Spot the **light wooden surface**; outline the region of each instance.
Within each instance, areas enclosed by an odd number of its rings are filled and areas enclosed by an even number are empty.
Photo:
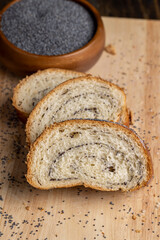
[[[160,30],[160,21],[135,20],[108,18],[103,18],[106,31],[106,45],[110,44],[114,45],[116,51],[116,55],[111,55],[104,51],[99,61],[89,72],[93,74],[109,80],[124,88],[127,95],[128,106],[132,110],[134,123],[131,127],[137,131],[148,145],[152,156],[154,169],[154,177],[150,183],[149,186],[134,192],[128,193],[115,192],[115,193],[97,191],[80,187],[65,189],[59,189],[48,191],[42,191],[32,188],[26,181],[24,175],[26,172],[25,160],[27,151],[25,148],[25,137],[24,126],[17,118],[17,116],[11,104],[12,89],[17,83],[19,79],[10,73],[4,68],[0,66],[0,153],[1,157],[0,166],[0,239],[47,240],[57,239],[58,240],[100,240],[104,239],[111,240],[160,240]]]

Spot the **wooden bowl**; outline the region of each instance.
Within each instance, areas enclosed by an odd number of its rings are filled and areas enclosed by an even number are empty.
[[[97,26],[95,34],[93,37],[86,45],[79,49],[70,53],[61,55],[55,56],[38,55],[27,52],[18,48],[14,45],[6,38],[1,30],[1,19],[2,15],[10,6],[16,2],[21,0],[14,0],[3,8],[3,9],[0,13],[0,61],[11,71],[17,74],[30,74],[40,69],[53,68],[59,68],[70,69],[80,71],[87,71],[90,67],[94,65],[99,58],[103,50],[105,41],[105,36],[104,27],[99,13],[91,4],[84,0],[72,0],[82,5],[91,12],[95,20]]]

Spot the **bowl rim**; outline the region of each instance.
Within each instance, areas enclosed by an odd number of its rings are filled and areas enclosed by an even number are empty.
[[[13,0],[6,5],[4,7],[0,12],[0,36],[3,40],[9,47],[11,49],[22,55],[25,55],[29,57],[38,58],[36,57],[43,59],[54,58],[56,59],[64,57],[71,57],[76,55],[74,54],[78,54],[80,53],[86,49],[92,44],[94,43],[96,39],[99,34],[101,27],[103,27],[103,23],[101,19],[101,17],[98,11],[92,4],[85,0],[69,0],[75,2],[76,2],[83,6],[89,11],[90,11],[94,18],[96,22],[96,30],[93,37],[92,38],[89,42],[82,47],[76,50],[65,54],[59,55],[40,55],[28,52],[19,48],[9,41],[1,29],[1,19],[4,12],[11,6],[17,2],[22,1],[20,0]]]

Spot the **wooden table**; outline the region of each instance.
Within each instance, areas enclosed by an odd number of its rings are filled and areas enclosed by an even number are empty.
[[[154,179],[150,182],[149,186],[134,192],[129,193],[113,192],[102,192],[80,187],[43,191],[32,188],[26,181],[24,176],[26,172],[25,160],[27,151],[25,147],[25,138],[24,125],[19,121],[11,103],[12,89],[18,83],[19,78],[7,71],[4,67],[0,67],[0,153],[1,157],[0,166],[0,239],[8,240],[10,239],[37,240],[51,240],[55,239],[60,240],[100,240],[104,239],[109,240],[160,240],[160,30],[160,21],[155,21],[137,20],[129,19],[103,18],[106,31],[106,45],[110,44],[114,45],[116,51],[116,55],[111,55],[104,51],[99,62],[88,72],[113,82],[124,88],[127,95],[128,106],[132,110],[134,125],[130,126],[138,132],[148,145],[153,159],[154,173]]]
[[[155,19],[160,19],[160,2],[157,0],[149,0],[145,1],[135,0],[122,0],[124,1],[118,0],[115,1],[111,0],[86,0],[89,2],[94,6],[95,6],[100,13],[101,15],[106,16],[122,17],[135,18]],[[13,0],[0,0],[0,9],[1,9],[8,3],[12,1]]]

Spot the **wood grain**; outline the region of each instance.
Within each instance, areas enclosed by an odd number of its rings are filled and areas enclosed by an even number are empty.
[[[89,2],[94,6],[95,6],[102,16],[112,16],[119,17],[136,18],[155,19],[160,19],[160,1],[156,0],[122,0],[124,1],[118,0],[115,1],[111,0],[86,0]],[[0,3],[0,9],[2,9],[5,5],[12,1],[10,0],[1,0]]]
[[[153,160],[154,173],[154,177],[147,187],[131,193],[119,193],[121,192],[110,193],[97,191],[80,187],[47,191],[36,190],[27,183],[24,176],[26,169],[25,162],[27,151],[25,147],[25,137],[24,126],[18,119],[16,113],[11,104],[12,89],[17,83],[19,79],[7,71],[4,67],[0,67],[0,153],[1,157],[0,166],[0,239],[49,240],[53,239],[62,240],[91,240],[95,239],[124,240],[156,240],[160,239],[160,171],[159,167],[160,163],[160,50],[159,46],[160,32],[160,21],[155,21],[137,20],[129,19],[103,18],[107,36],[106,45],[111,44],[115,47],[116,55],[112,55],[104,51],[99,61],[89,72],[118,84],[125,89],[127,95],[128,107],[132,110],[134,123],[131,127],[144,139],[148,146]]]

